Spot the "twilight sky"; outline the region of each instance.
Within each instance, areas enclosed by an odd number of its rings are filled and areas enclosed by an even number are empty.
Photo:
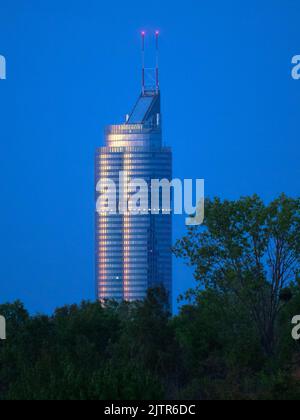
[[[21,299],[32,312],[48,312],[60,305],[94,298],[94,152],[96,147],[102,145],[104,125],[122,122],[124,115],[130,111],[140,91],[140,30],[161,31],[161,80],[165,142],[174,149],[174,176],[182,178],[206,178],[206,195],[232,199],[258,192],[267,202],[281,192],[294,196],[299,195],[299,163],[300,81],[291,79],[292,57],[300,52],[299,32],[300,0],[185,0],[154,0],[150,2],[114,0],[108,2],[97,0],[0,0],[0,54],[6,56],[8,79],[0,82],[0,166],[1,188],[0,225],[0,303]],[[194,284],[191,272],[180,262],[174,262],[174,298]],[[174,222],[174,240],[185,232],[184,217],[175,217]],[[149,48],[148,65],[153,64]]]

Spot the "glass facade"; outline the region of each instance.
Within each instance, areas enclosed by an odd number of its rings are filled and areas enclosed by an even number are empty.
[[[129,213],[123,214],[96,214],[96,288],[97,298],[101,301],[109,299],[132,301],[144,299],[148,288],[158,285],[164,285],[169,294],[170,302],[172,297],[172,215],[158,214],[153,216],[150,211],[149,214],[134,215]],[[150,192],[151,179],[172,179],[172,154],[170,148],[163,147],[162,140],[160,101],[160,96],[158,92],[151,91],[141,95],[126,123],[122,125],[109,126],[105,133],[105,146],[96,150],[96,183],[101,179],[112,179],[117,187],[117,195],[120,191],[119,178],[120,172],[126,172],[130,179],[143,179],[148,183]],[[149,204],[151,202],[149,192]]]

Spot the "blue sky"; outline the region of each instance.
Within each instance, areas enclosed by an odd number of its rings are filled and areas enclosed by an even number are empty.
[[[300,4],[298,0],[222,0],[208,1],[200,0],[143,2],[134,0],[105,2],[97,0],[0,0],[0,53],[7,58],[7,81],[0,81],[0,171],[1,181],[0,234],[0,302],[22,299],[31,311],[49,312],[57,306],[94,298],[94,152],[96,147],[102,145],[104,125],[121,122],[124,115],[130,111],[140,91],[140,30],[161,30],[161,79],[165,141],[174,149],[174,176],[182,178],[205,178],[207,195],[231,198],[257,193],[268,201],[283,191],[292,196],[299,196],[299,152],[300,82],[291,78],[291,58],[300,52],[299,32]],[[174,296],[193,285],[192,273],[180,262],[175,262]],[[184,234],[184,217],[174,219],[174,239]]]

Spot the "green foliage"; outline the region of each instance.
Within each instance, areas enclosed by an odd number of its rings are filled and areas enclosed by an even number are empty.
[[[185,259],[189,264],[195,268],[195,277],[199,284],[198,290],[192,292],[196,294],[202,288],[219,290],[218,292],[235,297],[239,303],[245,307],[258,331],[263,349],[267,356],[272,355],[276,347],[276,324],[280,313],[289,296],[287,290],[297,277],[300,270],[300,199],[291,199],[282,194],[277,200],[266,206],[258,196],[243,198],[237,201],[207,200],[205,225],[201,227],[190,228],[186,237],[176,243],[174,251],[177,256]]]
[[[166,381],[174,375],[169,357],[175,336],[169,325],[170,319],[167,309],[167,298],[163,290],[149,290],[148,298],[143,302],[117,304],[109,301],[104,307],[97,303],[83,302],[80,306],[74,305],[58,309],[52,317],[40,316],[30,317],[19,302],[11,305],[0,305],[0,312],[7,317],[7,330],[11,333],[6,342],[0,342],[0,369],[1,399],[18,400],[72,400],[117,399],[161,399],[167,386]]]
[[[175,245],[174,253],[194,267],[198,286],[187,293],[179,314],[172,318],[168,311],[168,297],[163,289],[150,289],[144,302],[123,303],[109,302],[105,304],[86,302],[57,309],[52,316],[30,316],[20,302],[0,306],[0,314],[7,318],[8,341],[0,341],[0,400],[143,400],[185,399],[212,400],[300,400],[300,343],[291,339],[291,320],[296,315],[300,315],[299,238],[300,232],[299,201],[283,196],[267,206],[256,196],[234,202],[215,200],[207,201],[205,226],[189,229],[187,235]]]

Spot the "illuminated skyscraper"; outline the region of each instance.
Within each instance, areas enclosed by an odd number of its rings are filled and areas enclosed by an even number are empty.
[[[101,301],[109,299],[132,301],[144,299],[148,288],[163,285],[169,293],[170,303],[172,295],[172,215],[155,215],[150,213],[146,215],[96,213],[96,282],[97,298]],[[122,171],[127,173],[130,179],[143,179],[150,185],[152,179],[172,179],[172,154],[171,149],[163,146],[162,135],[161,101],[157,66],[153,72],[155,81],[152,86],[145,81],[145,71],[143,67],[143,85],[142,92],[131,114],[127,115],[125,124],[108,126],[105,135],[105,146],[96,150],[96,183],[101,179],[107,178],[114,181],[119,193],[119,175]],[[155,37],[158,43],[158,32]]]

